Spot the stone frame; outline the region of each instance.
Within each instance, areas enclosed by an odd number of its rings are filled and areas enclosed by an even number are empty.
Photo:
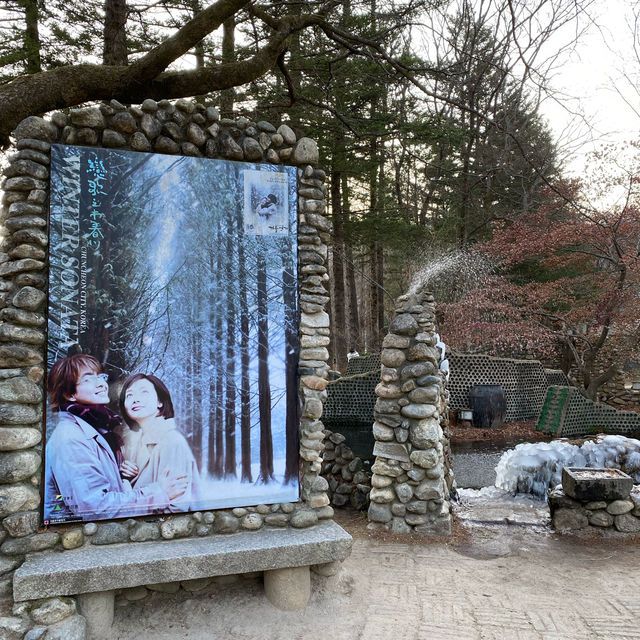
[[[254,123],[245,118],[221,119],[217,110],[190,100],[156,102],[147,99],[139,106],[125,106],[116,101],[54,114],[47,119],[32,116],[20,122],[14,133],[16,151],[4,172],[1,222],[6,232],[0,255],[0,501],[0,618],[7,615],[4,631],[19,637],[33,625],[61,624],[60,605],[12,603],[12,574],[29,553],[63,551],[94,545],[187,537],[204,537],[268,527],[306,528],[334,516],[326,493],[327,482],[320,474],[324,442],[322,414],[328,370],[329,318],[327,311],[327,248],[330,224],[325,216],[326,174],[318,168],[319,156],[316,142],[306,137],[299,138],[287,124],[276,127],[265,121]],[[51,143],[59,143],[268,163],[296,165],[298,177],[298,271],[300,314],[299,392],[302,404],[300,428],[301,502],[174,515],[155,523],[142,518],[41,528],[41,485],[47,296],[49,152]],[[62,618],[72,619],[75,608],[72,600]]]

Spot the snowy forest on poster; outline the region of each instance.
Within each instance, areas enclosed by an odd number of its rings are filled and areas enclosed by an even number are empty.
[[[95,356],[108,376],[110,408],[123,414],[118,398],[123,381],[132,373],[153,374],[168,387],[175,411],[175,424],[188,443],[199,469],[200,501],[171,511],[217,508],[298,500],[298,398],[296,372],[298,356],[296,169],[288,167],[57,145],[53,145],[50,220],[50,275],[48,369],[57,361],[78,352]],[[54,432],[58,416],[47,410],[47,438]],[[97,512],[73,514],[84,520],[114,517]]]

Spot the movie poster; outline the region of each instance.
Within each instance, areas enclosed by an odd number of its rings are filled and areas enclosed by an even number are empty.
[[[297,387],[298,335],[296,169],[290,167],[60,145],[51,146],[50,256],[44,508],[45,524],[186,512],[298,500],[298,440],[299,406]]]

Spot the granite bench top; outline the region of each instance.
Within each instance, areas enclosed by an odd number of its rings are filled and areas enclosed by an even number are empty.
[[[319,564],[345,559],[351,553],[352,537],[333,521],[325,521],[313,527],[302,529],[264,529],[257,531],[205,537],[85,547],[60,553],[39,553],[29,555],[21,567],[15,571],[13,582],[14,600],[18,601],[111,590],[150,584]]]

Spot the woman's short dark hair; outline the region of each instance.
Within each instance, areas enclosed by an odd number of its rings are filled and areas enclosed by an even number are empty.
[[[101,366],[97,359],[90,355],[80,353],[68,357],[62,358],[55,362],[48,373],[47,382],[47,388],[50,400],[50,406],[53,411],[58,411],[69,402],[69,398],[76,393],[76,388],[80,371],[83,367],[93,370],[96,374],[101,372]]]
[[[119,404],[121,416],[130,427],[135,427],[138,423],[128,416],[124,403],[127,389],[133,384],[140,380],[148,380],[154,386],[159,400],[162,406],[158,409],[158,416],[162,416],[166,419],[173,418],[175,414],[170,392],[164,383],[157,377],[151,374],[136,373],[129,376],[124,382],[121,389],[119,399]]]

